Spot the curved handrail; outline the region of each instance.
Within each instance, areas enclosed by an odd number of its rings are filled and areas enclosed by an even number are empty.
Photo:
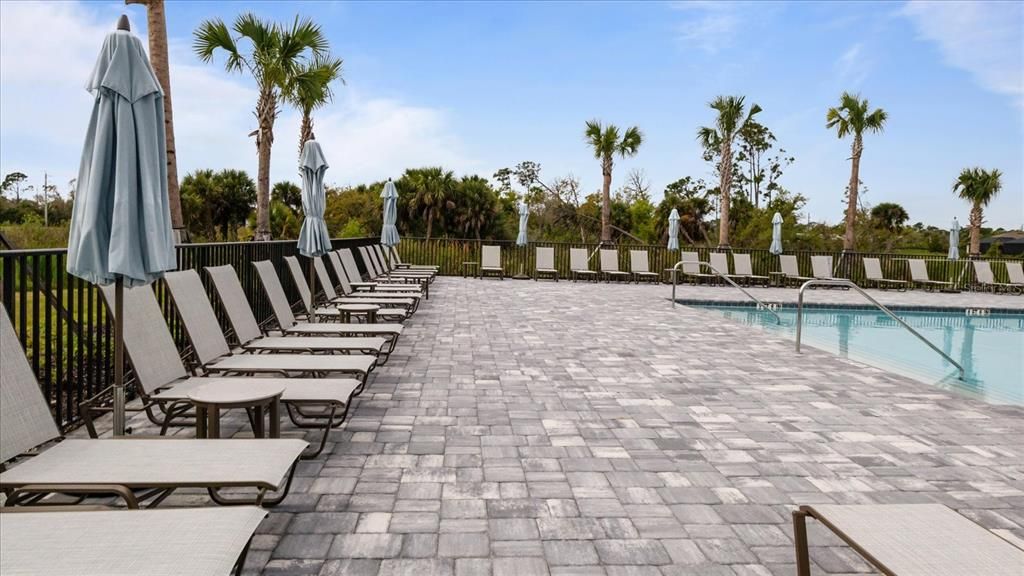
[[[678,281],[678,272],[681,266],[687,263],[698,265],[698,270],[701,265],[709,268],[717,275],[742,292],[749,298],[758,304],[759,308],[768,312],[775,318],[777,323],[782,324],[781,319],[777,313],[759,299],[751,294],[709,263],[697,261],[679,261],[672,267],[672,306],[676,307],[676,289]]]
[[[872,304],[898,323],[940,355],[948,362],[958,368],[960,381],[965,379],[965,370],[962,365],[957,362],[887,308],[850,280],[844,279],[813,279],[804,283],[799,290],[797,310],[795,348],[798,354],[801,350],[802,320],[802,312],[804,292],[809,286],[819,285],[843,286],[853,289],[862,295]]]

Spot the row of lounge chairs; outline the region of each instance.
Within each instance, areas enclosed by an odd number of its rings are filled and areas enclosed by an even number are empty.
[[[6,311],[0,306],[0,491],[4,494],[3,536],[0,540],[0,572],[7,574],[223,574],[241,569],[249,544],[268,507],[281,503],[287,496],[298,461],[316,457],[325,447],[329,431],[345,422],[353,398],[361,393],[373,368],[386,362],[403,330],[400,322],[413,313],[436,273],[431,269],[394,268],[378,246],[362,248],[365,279],[348,249],[329,254],[337,283],[318,258],[316,269],[321,289],[314,300],[294,259],[287,262],[306,309],[296,316],[271,261],[253,263],[277,324],[269,331],[259,326],[235,270],[226,265],[204,269],[231,327],[225,334],[197,269],[168,273],[164,279],[189,343],[188,365],[183,361],[152,287],[125,288],[123,304],[126,349],[141,407],[164,435],[170,427],[195,421],[189,391],[248,382],[275,382],[284,390],[281,401],[296,428],[321,428],[319,448],[295,438],[253,439],[185,439],[180,437],[97,439],[93,416],[103,410],[86,401],[82,407],[92,439],[66,439],[61,436]],[[331,311],[352,301],[394,310],[395,323],[309,321],[338,319]],[[214,503],[243,505],[228,509],[192,508],[165,510],[154,509],[177,489],[205,489]],[[91,496],[118,497],[130,511],[74,505]],[[106,286],[101,291],[112,311],[113,290]]]
[[[592,270],[589,266],[590,256],[584,248],[570,248],[570,279],[575,282],[581,279],[610,282],[614,281],[630,281],[638,283],[642,281],[659,282],[659,274],[650,270],[647,250],[630,250],[630,271],[619,270],[618,250],[604,249],[599,250],[600,270]],[[501,262],[501,246],[481,246],[480,277],[492,275],[504,280],[505,272]],[[555,267],[554,247],[536,247],[534,280],[548,276],[557,282],[560,277],[560,271]]]

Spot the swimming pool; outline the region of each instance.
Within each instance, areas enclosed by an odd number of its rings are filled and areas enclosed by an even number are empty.
[[[903,320],[964,367],[966,374],[966,381],[959,380],[956,368],[883,313],[875,309],[805,307],[802,343],[932,384],[966,393],[993,403],[1024,405],[1024,314],[993,314],[982,316],[968,316],[964,310],[929,311],[893,310]],[[796,308],[786,307],[777,310],[782,322],[780,326],[768,312],[749,306],[690,305],[694,307],[713,311],[732,321],[759,326],[794,340]]]

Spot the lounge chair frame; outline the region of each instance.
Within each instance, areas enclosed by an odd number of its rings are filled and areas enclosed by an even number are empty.
[[[886,290],[890,287],[894,287],[899,291],[906,291],[908,283],[902,280],[886,278],[881,268],[881,264],[879,258],[863,257],[862,261],[865,271],[865,284],[882,290]]]
[[[501,263],[501,247],[494,245],[485,245],[481,247],[481,263],[479,269],[479,275],[481,279],[489,274],[498,276],[500,280],[504,279],[505,275],[503,267]]]
[[[553,247],[536,247],[535,258],[536,264],[535,269],[534,280],[536,281],[542,276],[550,276],[556,283],[559,279],[559,272],[555,266],[554,262],[555,256]]]
[[[599,273],[589,268],[589,257],[586,249],[582,248],[570,248],[570,276],[572,281],[577,282],[580,277],[595,281],[599,280]]]
[[[631,277],[631,273],[619,270],[618,263],[618,249],[600,249],[600,278],[608,284],[614,279],[624,282],[628,282]]]
[[[630,250],[630,266],[632,277],[635,283],[639,284],[643,280],[653,283],[660,283],[660,278],[658,274],[650,270],[648,252],[645,250]]]

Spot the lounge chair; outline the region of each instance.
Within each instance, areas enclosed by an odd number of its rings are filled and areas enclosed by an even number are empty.
[[[1024,287],[1024,267],[1021,262],[1010,262],[1005,262],[1010,284],[1017,287]]]
[[[554,264],[554,247],[536,247],[536,257],[535,282],[542,275],[549,275],[557,282],[559,278],[559,273]]]
[[[370,255],[377,266],[384,274],[411,277],[429,278],[431,282],[437,274],[436,270],[416,269],[399,269],[391,265],[390,261],[388,260],[383,251],[381,245],[377,244],[365,248]]]
[[[831,256],[821,255],[811,255],[812,273],[815,279],[836,279],[833,275],[833,264]]]
[[[324,319],[332,321],[336,321],[342,318],[343,314],[336,306],[342,304],[373,304],[381,307],[375,310],[377,316],[388,321],[401,321],[407,318],[409,312],[406,308],[396,307],[386,308],[382,306],[398,306],[412,303],[396,303],[373,301],[364,301],[352,299],[330,302],[325,306],[310,305],[311,297],[310,288],[305,275],[296,258],[292,257],[285,257],[286,264],[290,272],[295,286],[300,295],[300,301],[308,318],[314,315],[319,319]]]
[[[719,276],[732,279],[733,275],[730,272],[728,254],[724,252],[711,252],[709,255],[709,261],[711,266],[721,274]]]
[[[702,267],[699,262],[699,255],[695,252],[681,252],[679,261],[683,262],[682,271],[684,278],[688,278],[691,282],[695,284],[704,279],[711,281],[717,281],[718,277],[717,274],[702,272]]]
[[[881,268],[880,260],[877,258],[863,257],[863,263],[865,270],[865,277],[867,285],[873,285],[880,289],[884,290],[890,287],[895,287],[900,291],[905,291],[907,286],[907,282],[903,280],[891,279],[885,278]]]
[[[440,267],[435,265],[415,265],[402,262],[399,252],[395,246],[391,246],[388,251],[391,256],[392,267],[396,269],[425,270],[437,273]]]
[[[931,280],[928,275],[926,261],[921,259],[908,259],[908,263],[911,276],[911,282],[914,287],[922,287],[928,290],[937,290],[952,289],[953,282]]]
[[[797,576],[811,576],[806,518],[814,518],[849,545],[865,560],[886,575],[954,576],[1019,576],[1024,570],[1024,551],[942,504],[878,504],[858,505],[824,504],[801,507],[793,513]]]
[[[596,279],[598,278],[598,272],[589,269],[589,260],[587,250],[582,248],[570,248],[570,273],[572,281],[575,282],[581,277]]]
[[[998,291],[1015,292],[1020,293],[1019,287],[1011,283],[1002,283],[995,280],[994,275],[989,262],[982,260],[974,260],[972,262],[975,273],[977,284],[980,288],[988,289],[994,293]]]
[[[379,293],[361,292],[357,293],[352,288],[345,276],[338,277],[343,295],[339,296],[335,290],[333,282],[321,257],[319,257],[314,259],[314,267],[318,282],[322,289],[327,305],[372,303],[384,306],[401,308],[407,311],[407,315],[414,313],[418,307],[423,294],[417,293],[405,293],[383,292]]]
[[[627,272],[619,270],[618,261],[618,251],[615,249],[600,249],[600,276],[604,281],[609,282],[613,279],[624,281],[628,280],[631,275]]]
[[[482,246],[481,251],[481,262],[479,270],[481,278],[487,274],[496,275],[503,280],[504,278],[504,271],[501,262],[501,246]]]
[[[429,284],[422,286],[418,284],[404,283],[364,282],[360,274],[354,257],[349,249],[328,252],[328,258],[339,280],[346,279],[353,292],[360,292],[365,291],[372,292],[422,294],[429,299],[428,292]]]
[[[65,439],[0,472],[0,491],[7,495],[5,506],[34,503],[50,493],[117,495],[132,507],[148,500],[151,507],[157,505],[178,488],[205,488],[215,502],[225,504],[255,503],[270,506],[280,503],[288,493],[295,465],[308,444],[299,439],[243,439],[205,440],[170,438],[131,438],[127,439]],[[17,458],[62,438],[5,309],[0,305],[0,418],[0,464],[7,466]],[[148,374],[162,374],[175,359],[180,366],[180,358],[174,353],[174,358],[154,357],[139,365]],[[256,489],[255,496],[223,496],[220,491],[227,487]],[[145,338],[162,332],[142,329]],[[3,522],[5,536],[9,525]]]
[[[4,534],[0,541],[0,573],[5,575],[100,576],[136,573],[151,576],[220,576],[240,573],[254,534],[266,514],[264,510],[248,506],[231,508],[185,508],[161,510],[110,510],[4,513],[1,521]]]
[[[383,336],[388,342],[384,354],[389,356],[394,350],[398,339],[402,333],[402,325],[393,323],[353,323],[330,322],[318,323],[298,322],[289,303],[283,287],[272,263],[268,261],[253,262],[253,265],[270,305],[278,329],[285,335],[298,335],[306,337],[317,336]]]
[[[376,281],[381,281],[414,283],[426,285],[433,281],[434,274],[427,272],[423,272],[401,271],[393,273],[389,273],[387,268],[379,261],[376,253],[366,246],[360,246],[359,251],[370,279]]]
[[[801,276],[799,272],[799,265],[795,255],[789,255],[781,254],[779,257],[781,271],[784,277],[784,282],[788,284],[792,282],[801,283],[814,279],[809,277]]]
[[[630,267],[633,280],[637,283],[644,279],[651,282],[657,283],[660,281],[657,273],[650,271],[647,250],[630,250]]]
[[[734,277],[746,281],[748,285],[755,283],[759,283],[767,286],[770,280],[769,276],[755,275],[753,271],[750,254],[746,253],[737,253],[733,252],[733,260],[735,272]]]

